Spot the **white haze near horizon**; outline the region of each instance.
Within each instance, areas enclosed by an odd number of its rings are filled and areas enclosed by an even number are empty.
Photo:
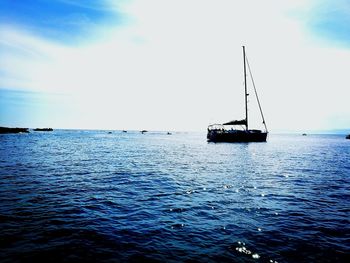
[[[8,48],[1,56],[0,67],[6,74],[2,76],[1,86],[16,90],[32,91],[39,94],[34,102],[29,102],[20,123],[16,122],[18,115],[0,117],[7,120],[12,119],[13,123],[0,121],[2,125],[12,125],[36,127],[107,129],[188,130],[205,130],[208,124],[244,118],[242,55],[241,45],[245,45],[268,127],[271,131],[294,130],[338,129],[350,126],[349,89],[348,71],[350,67],[350,49],[324,41],[312,35],[305,27],[307,16],[311,11],[313,1],[187,1],[183,0],[175,1],[150,0],[146,1],[133,1],[114,7],[122,10],[131,19],[124,25],[107,28],[94,28],[89,41],[75,46],[49,40],[19,26],[5,25],[1,26],[1,38]],[[252,91],[250,91],[250,119],[256,128],[261,128],[260,117]]]

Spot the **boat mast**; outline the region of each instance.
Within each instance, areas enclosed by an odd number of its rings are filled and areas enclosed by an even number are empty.
[[[245,46],[243,46],[243,53],[244,69],[244,78],[245,94],[245,109],[246,119],[245,117],[246,121],[246,130],[248,130],[248,111],[247,102],[249,93],[248,95],[247,91],[247,87],[246,74],[246,59],[245,50]]]

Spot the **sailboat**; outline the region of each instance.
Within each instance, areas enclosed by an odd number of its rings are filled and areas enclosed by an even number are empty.
[[[208,142],[266,142],[268,132],[264,117],[253,79],[250,68],[247,58],[245,50],[245,46],[243,46],[243,54],[244,76],[245,102],[245,119],[239,120],[235,120],[231,121],[221,124],[212,124],[208,126],[207,133],[207,138]],[[247,72],[246,66],[247,64],[257,100],[265,130],[249,129],[248,122],[248,98],[246,74]]]

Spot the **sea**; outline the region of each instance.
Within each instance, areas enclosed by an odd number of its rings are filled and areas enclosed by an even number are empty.
[[[14,134],[0,135],[0,262],[270,262],[350,262],[350,140],[346,140],[344,135],[307,135],[270,134],[267,143],[207,143],[205,133],[185,132],[148,132],[143,134],[138,131],[55,130],[51,132],[31,132],[27,134]]]

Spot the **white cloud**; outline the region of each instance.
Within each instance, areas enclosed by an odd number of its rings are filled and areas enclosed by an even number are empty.
[[[308,129],[327,128],[338,124],[328,121],[335,116],[350,116],[346,100],[348,96],[346,70],[350,65],[350,54],[348,50],[319,45],[307,35],[301,23],[295,20],[295,11],[309,6],[309,2],[299,1],[227,1],[194,0],[163,1],[159,0],[135,1],[115,6],[130,18],[128,25],[124,27],[100,29],[93,34],[100,37],[91,44],[70,47],[47,41],[32,33],[12,27],[1,27],[1,44],[7,51],[0,54],[0,69],[6,72],[6,77],[1,80],[1,86],[70,94],[79,119],[73,125],[84,128],[155,129],[205,129],[208,122],[219,122],[243,117],[243,83],[241,45],[245,43],[268,124],[272,129]],[[61,127],[66,125],[62,116]],[[252,106],[252,114],[256,109]]]

